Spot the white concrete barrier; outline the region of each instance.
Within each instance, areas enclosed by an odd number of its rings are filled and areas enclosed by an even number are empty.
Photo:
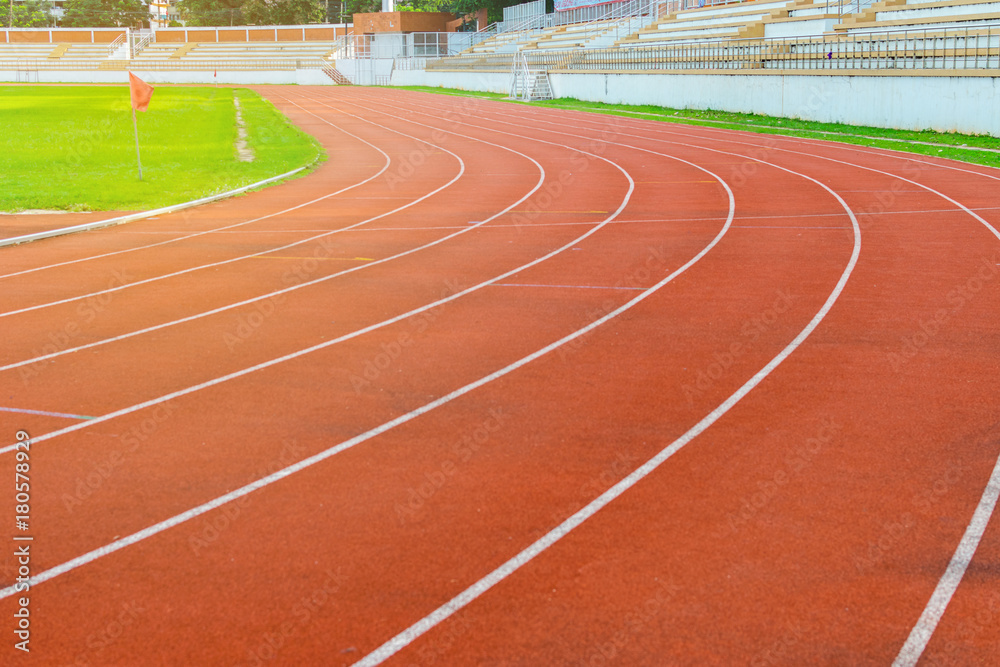
[[[1000,135],[1000,76],[950,76],[943,70],[930,75],[816,74],[683,74],[551,73],[550,77],[554,96],[612,104],[655,105],[681,109],[709,109],[887,128]],[[474,91],[506,93],[510,81],[507,73],[395,71],[392,78],[392,85],[416,85],[439,86]]]

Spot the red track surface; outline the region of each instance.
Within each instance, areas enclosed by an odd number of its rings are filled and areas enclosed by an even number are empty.
[[[13,479],[15,430],[30,432],[31,503],[30,547],[30,646],[33,665],[353,664],[415,625],[382,655],[399,665],[889,664],[896,658],[952,559],[1000,456],[1000,273],[1000,171],[855,147],[388,90],[279,88],[260,91],[326,146],[331,158],[311,176],[259,193],[162,218],[0,250],[3,407],[50,414],[2,412],[5,479]],[[997,664],[1000,532],[993,519],[922,656],[926,664]],[[4,551],[3,662],[16,665],[17,561],[13,539]],[[15,522],[13,483],[0,490],[4,521]],[[286,470],[325,451],[328,458]]]

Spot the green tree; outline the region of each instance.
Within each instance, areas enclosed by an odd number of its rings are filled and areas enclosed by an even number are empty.
[[[454,0],[399,0],[395,5],[396,11],[433,12],[453,12]]]
[[[189,26],[212,26],[245,25],[242,8],[245,0],[181,0],[178,4],[178,10]]]
[[[247,22],[254,25],[298,25],[317,22],[321,19],[320,8],[316,0],[246,0],[243,5],[243,14]]]
[[[51,19],[48,3],[43,3],[39,0],[26,0],[22,2],[15,2],[11,10],[11,0],[0,0],[0,27],[28,28],[45,27],[51,25]]]
[[[461,15],[471,13],[481,8],[485,7],[488,12],[488,21],[490,24],[503,20],[503,9],[506,7],[521,4],[528,0],[454,0],[453,11]]]
[[[61,22],[62,27],[141,27],[148,24],[149,18],[148,6],[140,0],[66,0],[64,7],[65,14]]]

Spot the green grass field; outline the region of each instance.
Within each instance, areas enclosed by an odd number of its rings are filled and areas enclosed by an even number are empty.
[[[145,210],[191,200],[243,186],[317,162],[323,155],[317,142],[290,124],[271,104],[248,89],[157,87],[148,111],[137,115],[144,180],[139,182],[128,86],[117,87],[49,86],[0,86],[0,211],[12,212],[30,209],[82,211],[119,210]],[[251,163],[238,161],[236,147],[237,132],[234,96],[239,98],[249,143],[256,157]]]
[[[564,98],[555,100],[531,102],[535,106],[571,109],[683,124],[697,125],[810,138],[884,148],[952,159],[1000,168],[1000,138],[986,135],[968,135],[929,131],[909,131],[816,122],[759,115],[706,110],[674,109],[666,107],[606,104]],[[476,97],[501,101],[509,101],[505,95],[420,86],[410,86],[408,90]]]

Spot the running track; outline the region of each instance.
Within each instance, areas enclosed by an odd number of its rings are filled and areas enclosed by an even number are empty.
[[[13,484],[0,493],[10,536],[30,534],[30,661],[47,665],[564,665],[995,664],[1000,653],[1000,528],[991,513],[1000,485],[1000,317],[1000,171],[858,147],[382,89],[262,87],[259,91],[326,146],[330,159],[312,175],[262,192],[153,220],[2,249],[0,307],[4,479],[13,479],[15,431],[30,432],[30,531],[16,532]],[[3,662],[16,665],[17,563],[13,538],[3,552]]]

